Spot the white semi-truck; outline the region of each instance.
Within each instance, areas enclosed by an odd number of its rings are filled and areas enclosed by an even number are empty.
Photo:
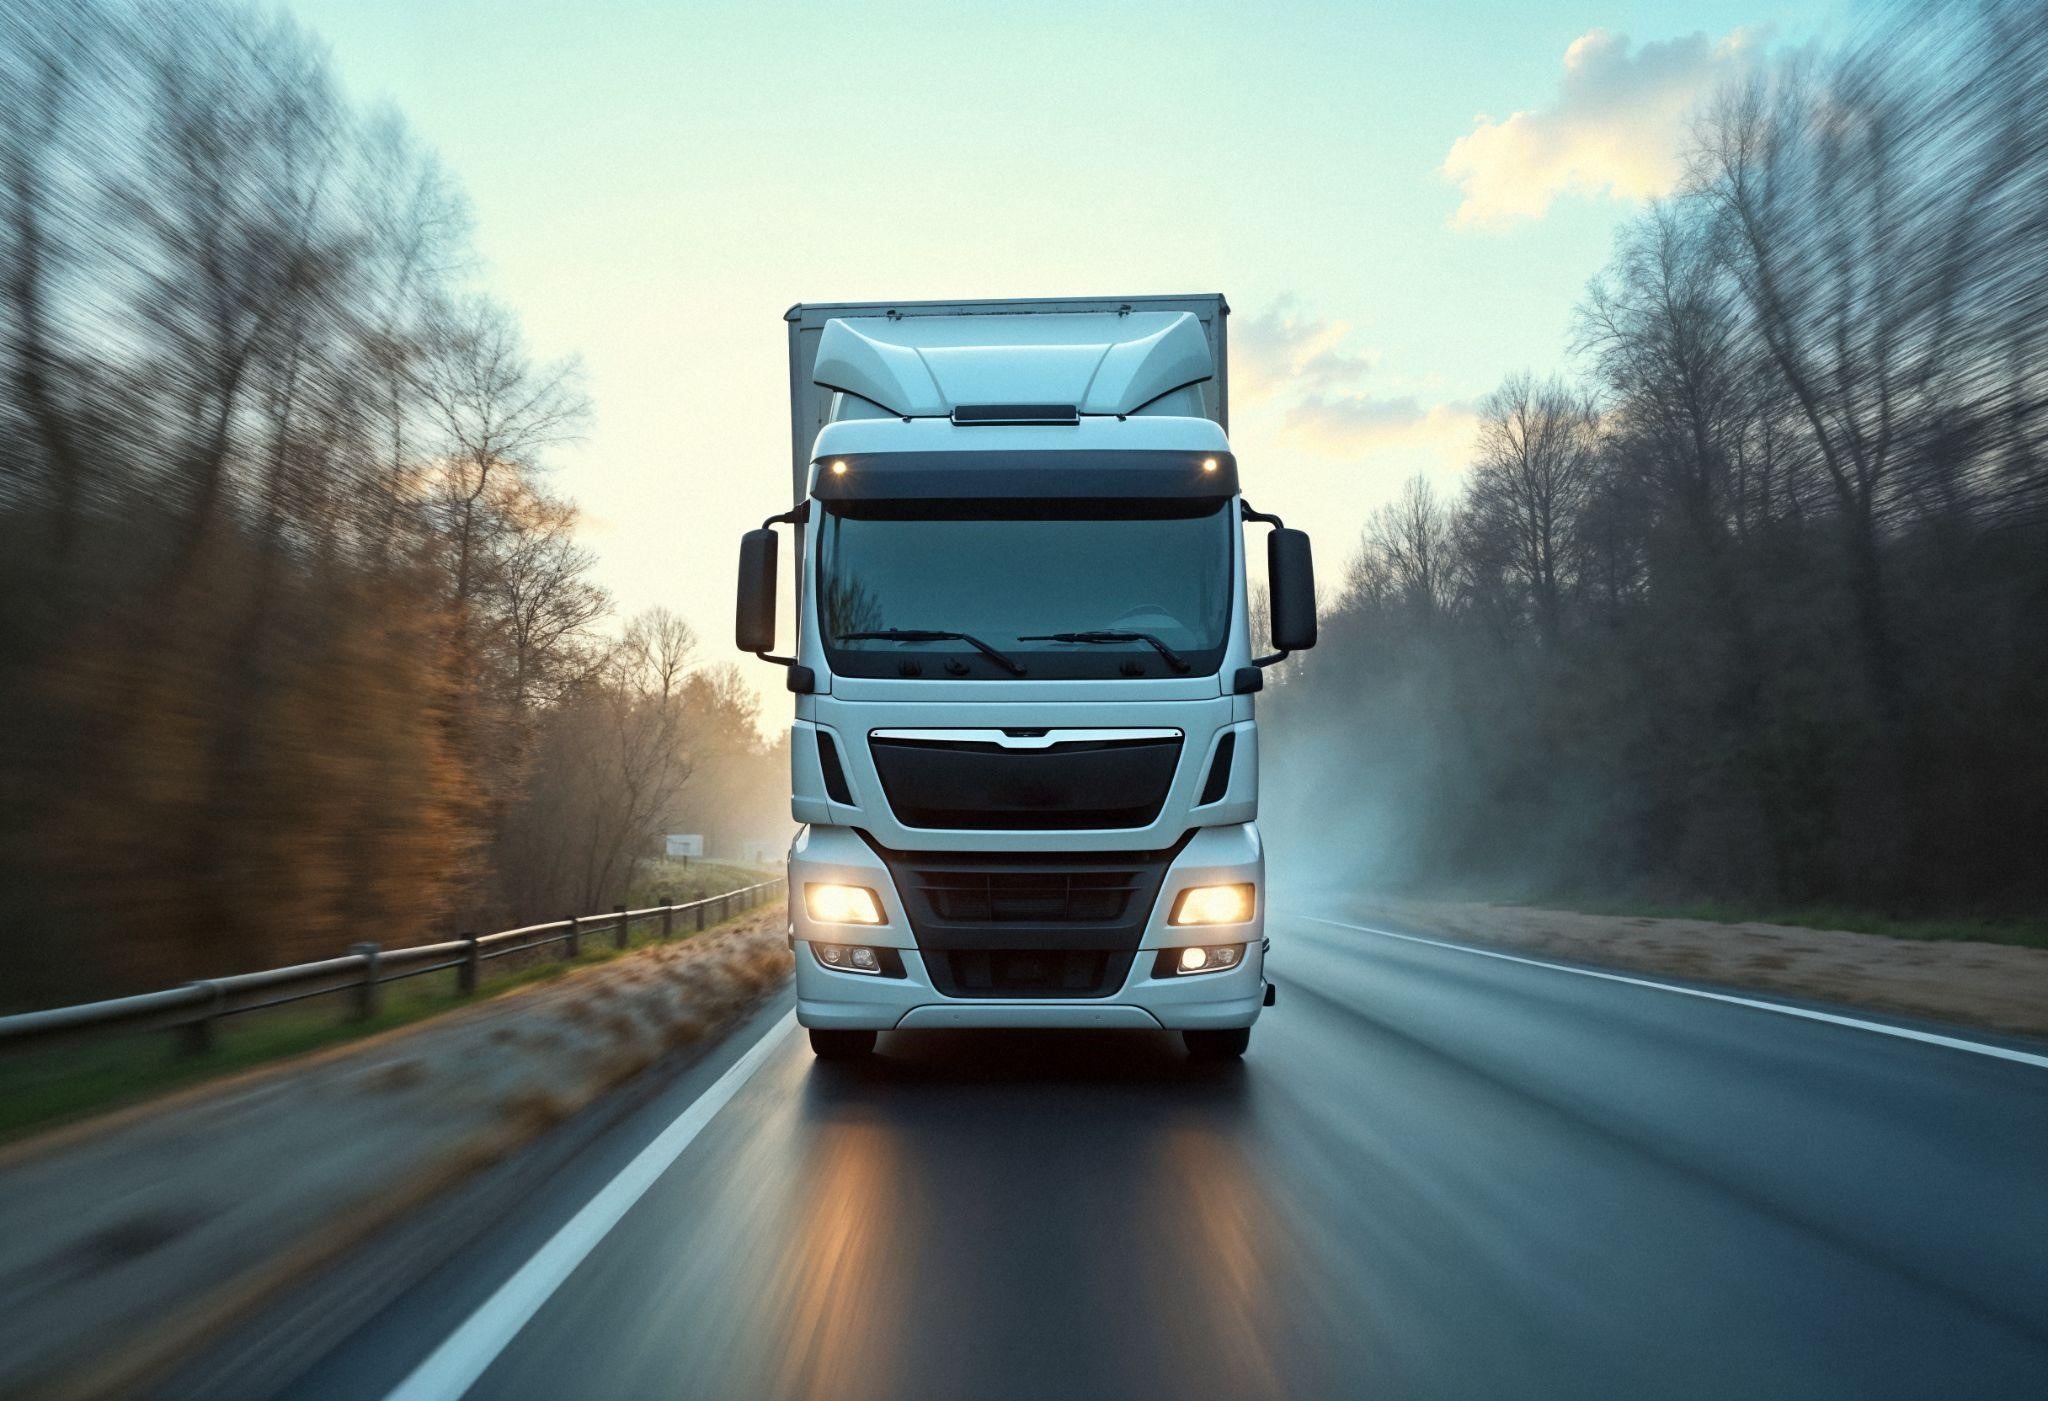
[[[795,505],[742,540],[735,639],[741,649],[783,666],[794,698],[789,916],[799,1017],[821,1057],[864,1056],[881,1030],[938,1027],[1170,1028],[1196,1057],[1237,1057],[1274,989],[1265,977],[1265,897],[1254,702],[1265,666],[1315,643],[1315,598],[1308,536],[1247,505],[1227,437],[1226,302],[1215,296],[803,305],[788,312]],[[1269,653],[1257,656],[1247,588],[1247,535],[1265,533]],[[788,655],[776,655],[779,525],[794,536],[795,638]]]

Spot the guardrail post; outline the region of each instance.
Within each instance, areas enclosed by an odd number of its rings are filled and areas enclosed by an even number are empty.
[[[204,1008],[179,1028],[179,1049],[182,1054],[194,1055],[209,1052],[215,1044],[214,1022],[223,1001],[222,990],[216,982],[206,981],[193,985],[203,987],[208,991],[208,999]]]
[[[580,957],[581,947],[581,917],[572,915],[569,920],[569,929],[567,937],[567,958],[572,961]]]
[[[473,933],[459,936],[465,943],[462,962],[458,967],[458,993],[465,996],[474,995],[479,986],[481,957],[479,941]]]
[[[695,928],[697,932],[702,932],[706,926],[706,914],[708,906],[708,901],[700,899],[694,906],[695,919]]]
[[[662,914],[662,925],[660,938],[665,941],[672,937],[673,927],[674,906],[670,892],[663,891],[659,894],[658,898],[663,907]]]
[[[365,959],[364,973],[356,995],[355,1017],[359,1020],[368,1020],[377,1015],[381,1002],[379,978],[381,949],[379,943],[370,942],[354,944],[350,952]]]
[[[616,923],[614,933],[615,948],[619,951],[623,951],[628,947],[629,937],[629,922],[624,904],[619,904],[614,907]]]

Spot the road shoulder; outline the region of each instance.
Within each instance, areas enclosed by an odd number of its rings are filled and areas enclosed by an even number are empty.
[[[464,1181],[680,1048],[709,1043],[740,1019],[789,970],[780,910],[766,910],[720,934],[649,949],[351,1048],[177,1097],[174,1111],[121,1115],[100,1134],[84,1125],[10,1151],[0,1182],[0,1394],[57,1397],[107,1394],[147,1379],[176,1357],[457,1182]],[[128,1340],[109,1353],[106,1338]]]
[[[2048,1037],[2048,951],[1991,943],[1914,941],[1853,932],[1779,925],[1587,914],[1511,905],[1348,896],[1328,902],[1342,917],[1417,934],[1629,972],[1667,975],[1705,984],[1762,992],[2027,1037]]]

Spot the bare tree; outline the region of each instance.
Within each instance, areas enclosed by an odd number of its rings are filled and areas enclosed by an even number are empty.
[[[494,551],[482,604],[487,617],[501,621],[510,704],[521,713],[554,699],[601,664],[602,654],[595,644],[592,628],[609,612],[610,598],[587,578],[596,556],[574,538],[575,507],[522,487],[509,487],[502,495],[491,540]]]
[[[539,489],[541,457],[583,414],[570,366],[531,367],[509,318],[464,295],[455,280],[466,263],[460,198],[391,117],[358,115],[337,95],[320,52],[290,24],[206,0],[0,0],[0,398],[0,587],[21,605],[0,612],[0,700],[9,739],[0,749],[0,929],[94,931],[34,957],[8,952],[26,987],[88,994],[109,979],[199,976],[336,944],[362,923],[431,925],[492,884],[474,863],[536,765],[535,719],[590,681],[604,652],[592,632],[608,601],[588,580],[592,555],[574,539],[574,507]]]
[[[664,607],[657,607],[637,615],[628,626],[622,644],[623,659],[632,667],[635,685],[662,703],[679,698],[697,646],[695,631],[679,615]]]
[[[2028,0],[1874,11],[1866,31],[1720,95],[1703,116],[1683,189],[1627,228],[1575,328],[1604,394],[1598,420],[1576,389],[1515,377],[1486,406],[1482,444],[1448,543],[1458,607],[1412,610],[1397,582],[1410,567],[1397,511],[1376,516],[1325,641],[1276,704],[1275,737],[1311,732],[1367,772],[1408,783],[1398,820],[1375,829],[1405,873],[1669,898],[1674,892],[1764,903],[1818,899],[1903,913],[1964,906],[2027,915],[2048,895],[2036,853],[2048,837],[2048,752],[2038,742],[2048,641],[2037,624],[2048,579],[2048,354],[2048,28]]]
[[[1588,398],[1555,379],[1539,386],[1527,373],[1512,376],[1481,404],[1477,456],[1467,491],[1472,530],[1492,538],[1529,603],[1541,637],[1554,644],[1561,629],[1564,599],[1578,582],[1580,520],[1593,487],[1598,416]]]
[[[418,383],[443,439],[443,460],[435,485],[435,502],[446,535],[452,540],[451,589],[458,604],[467,601],[477,586],[479,516],[490,492],[509,476],[524,477],[538,471],[543,450],[575,436],[590,409],[577,384],[578,367],[572,360],[536,367],[527,357],[517,330],[503,309],[475,298],[444,309],[431,327]]]
[[[1445,611],[1451,603],[1454,561],[1452,520],[1425,477],[1411,477],[1395,500],[1380,507],[1368,518],[1360,552],[1347,573],[1344,596],[1353,601],[1395,601],[1424,621]]]

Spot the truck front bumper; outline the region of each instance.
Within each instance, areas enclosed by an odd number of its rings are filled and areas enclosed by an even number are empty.
[[[927,959],[947,956],[921,948],[887,862],[855,832],[839,827],[808,827],[792,850],[789,869],[790,925],[794,948],[798,1020],[808,1028],[873,1030],[949,1027],[1028,1028],[1226,1029],[1251,1026],[1264,1004],[1263,855],[1254,824],[1198,829],[1168,864],[1122,984],[1100,996],[948,996],[933,977]],[[1165,923],[1178,895],[1194,885],[1250,883],[1255,889],[1254,916],[1240,924],[1174,927]],[[805,885],[824,882],[859,886],[874,892],[886,919],[883,925],[826,924],[811,920],[805,905]],[[1155,975],[1159,949],[1228,944],[1244,946],[1237,965],[1217,972]],[[845,971],[827,966],[815,952],[820,944],[864,945],[889,952],[888,963],[901,963],[902,977]]]

